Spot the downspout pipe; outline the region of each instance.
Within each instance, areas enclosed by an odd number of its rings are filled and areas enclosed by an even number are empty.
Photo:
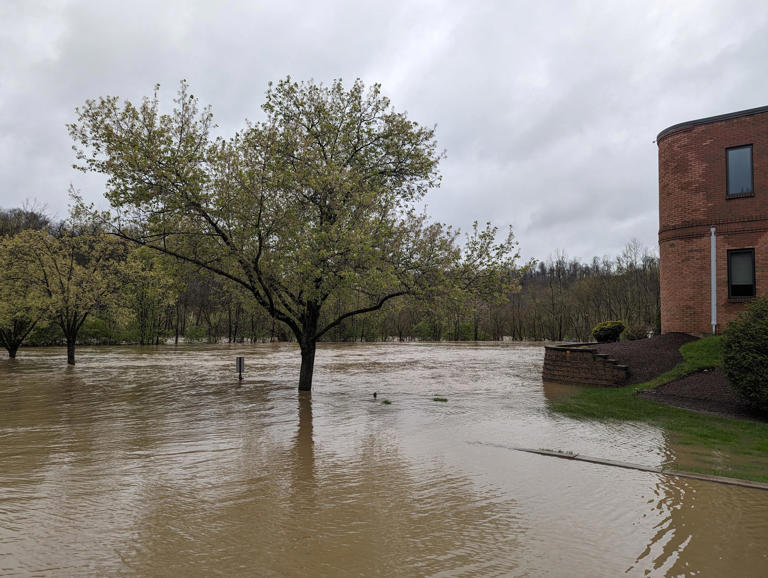
[[[717,283],[716,254],[716,228],[712,226],[710,230],[711,234],[710,240],[711,268],[711,316],[712,334],[715,335],[717,330]]]

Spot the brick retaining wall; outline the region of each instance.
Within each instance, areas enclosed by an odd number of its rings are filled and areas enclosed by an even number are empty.
[[[622,385],[626,382],[628,375],[628,367],[617,363],[606,354],[598,353],[597,349],[589,346],[595,344],[570,344],[568,345],[545,346],[545,355],[543,369],[543,380],[564,383],[585,384],[603,386],[617,386]]]

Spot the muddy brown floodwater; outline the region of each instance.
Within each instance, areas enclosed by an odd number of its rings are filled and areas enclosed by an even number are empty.
[[[559,395],[557,386],[541,384],[542,346],[534,344],[326,344],[319,348],[312,397],[296,394],[299,354],[293,345],[81,348],[76,368],[66,368],[62,349],[23,350],[16,361],[0,361],[0,575],[209,575],[314,576],[378,575],[395,576],[581,576],[660,575],[765,576],[768,562],[768,492],[517,452],[513,447],[546,448],[655,466],[680,462],[665,432],[642,424],[572,420],[550,412],[547,397]],[[234,369],[236,355],[246,356],[246,370],[240,387]]]

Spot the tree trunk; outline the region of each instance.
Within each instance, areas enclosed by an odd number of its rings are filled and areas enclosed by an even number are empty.
[[[67,361],[68,365],[75,365],[75,338],[73,337],[67,336],[66,340],[67,348]]]
[[[30,334],[37,323],[37,318],[33,321],[28,323],[21,321],[14,321],[11,330],[0,330],[0,344],[8,351],[9,359],[15,359],[18,350],[28,335]]]
[[[175,306],[175,313],[174,344],[178,346],[179,338],[179,321],[180,315],[178,302]]]
[[[298,391],[311,391],[316,348],[316,342],[312,339],[308,339],[300,343],[301,351],[301,365],[299,382]]]
[[[317,341],[317,332],[320,306],[315,303],[308,304],[302,319],[301,333],[296,335],[300,346],[302,359],[300,372],[299,385],[299,391],[311,391],[313,376],[315,356]]]

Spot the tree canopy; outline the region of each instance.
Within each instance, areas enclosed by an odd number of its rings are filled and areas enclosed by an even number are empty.
[[[28,231],[14,236],[0,237],[0,345],[6,349],[10,358],[15,358],[18,349],[39,322],[44,319],[49,309],[49,301],[43,287],[36,282],[37,278],[31,274],[29,269],[30,261],[25,258],[27,248],[24,237],[37,237],[43,233]],[[2,214],[13,214],[12,210]]]
[[[346,91],[340,79],[327,86],[284,80],[269,87],[263,107],[265,120],[248,124],[231,138],[215,137],[211,108],[202,108],[183,82],[170,112],[162,113],[157,86],[154,95],[135,105],[110,96],[87,101],[70,128],[81,169],[108,175],[106,195],[115,211],[108,217],[113,233],[211,271],[245,288],[267,313],[290,328],[300,345],[302,357],[299,389],[311,389],[316,341],[347,318],[377,310],[394,297],[427,291],[450,281],[466,289],[482,279],[500,278],[497,271],[513,272],[516,255],[512,236],[500,243],[493,242],[495,229],[477,230],[468,243],[470,260],[463,259],[454,230],[431,222],[415,208],[425,193],[439,183],[438,165],[442,154],[438,149],[433,128],[423,127],[393,109],[376,84],[367,89],[359,79]],[[333,299],[354,290],[363,300]],[[344,310],[327,305],[344,302]]]
[[[44,302],[50,318],[61,330],[66,340],[68,365],[75,365],[75,346],[78,333],[89,315],[100,309],[114,306],[121,280],[120,270],[126,251],[125,243],[97,229],[68,228],[61,231],[55,236],[45,231],[24,231],[11,239],[15,245],[14,258],[17,266],[25,271],[26,282],[44,297]]]

